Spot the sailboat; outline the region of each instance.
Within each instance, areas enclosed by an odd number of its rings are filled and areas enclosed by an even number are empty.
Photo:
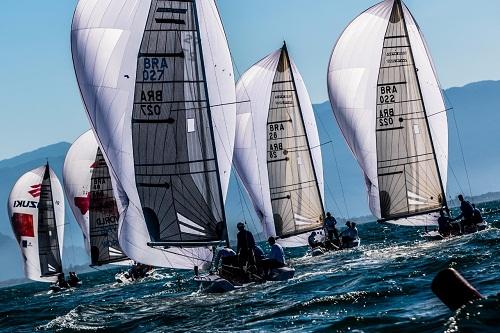
[[[133,260],[153,266],[187,269],[209,268],[212,261],[214,246],[228,243],[226,218],[224,208],[231,170],[235,131],[236,101],[232,62],[224,31],[215,2],[211,0],[173,1],[80,0],[74,14],[71,37],[74,66],[81,93],[91,125],[109,169],[116,196],[119,215],[119,243],[124,253]]]
[[[285,247],[295,247],[308,245],[307,239],[311,231],[322,229],[322,222],[324,215],[324,196],[323,169],[319,136],[311,102],[303,80],[284,43],[283,47],[262,59],[242,75],[237,85],[237,97],[240,102],[237,108],[237,125],[234,162],[239,175],[249,194],[267,236],[277,236],[280,244]]]
[[[15,184],[8,199],[8,212],[12,228],[23,258],[25,275],[28,279],[39,282],[54,283],[58,280],[58,276],[63,273],[62,261],[64,230],[64,199],[62,187],[54,172],[48,164],[25,173]]]
[[[386,0],[370,8],[351,22],[338,40],[332,55],[328,72],[328,82],[329,96],[336,119],[348,144],[364,173],[371,211],[380,221],[405,226],[435,226],[441,209],[447,210],[446,192],[448,155],[448,134],[446,109],[442,93],[433,63],[423,36],[409,9],[399,0]]]
[[[82,231],[86,249],[91,259],[91,266],[99,266],[109,264],[122,263],[126,265],[130,264],[130,260],[122,251],[118,241],[118,211],[114,197],[109,171],[100,149],[97,144],[93,133],[91,129],[78,138],[69,149],[65,160],[63,169],[64,189],[74,216]]]

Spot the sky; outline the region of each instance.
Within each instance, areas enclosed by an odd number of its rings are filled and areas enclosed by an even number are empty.
[[[77,0],[2,0],[2,8],[0,12],[0,44],[3,50],[0,54],[0,110],[2,117],[0,124],[0,159],[8,158],[43,146],[63,141],[72,142],[89,127],[78,90],[72,65],[70,47],[70,29],[72,16]],[[280,46],[286,40],[288,48],[306,82],[309,92],[314,103],[327,101],[326,80],[327,65],[333,46],[347,24],[361,12],[379,1],[372,0],[217,0],[227,35],[237,73],[240,75],[254,63]],[[443,87],[447,88],[487,79],[500,80],[500,0],[407,0],[406,4],[410,8],[426,37]]]

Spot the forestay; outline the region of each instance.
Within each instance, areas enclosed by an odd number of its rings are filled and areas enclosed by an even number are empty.
[[[399,1],[387,0],[369,9],[354,20],[345,30],[335,46],[329,67],[328,80],[330,99],[337,120],[344,136],[364,172],[372,213],[379,218],[401,225],[436,225],[436,210],[446,204],[445,191],[447,179],[448,129],[444,102],[436,75],[422,35],[409,10]]]
[[[9,196],[8,207],[9,216],[15,237],[20,247],[23,258],[26,277],[34,281],[47,282],[55,282],[58,274],[62,272],[62,255],[64,231],[64,199],[62,187],[53,171],[46,165],[33,170],[25,174],[16,182]]]
[[[113,194],[111,179],[108,168],[92,131],[88,131],[78,138],[70,148],[66,156],[63,170],[64,186],[67,198],[76,220],[82,230],[87,251],[91,258],[91,265],[102,265],[110,263],[116,263],[128,259],[123,253],[118,241],[118,215],[116,203]]]
[[[259,62],[246,72],[238,82],[237,91],[239,101],[238,110],[237,133],[235,151],[235,162],[242,180],[265,227],[268,236],[280,236],[283,246],[301,246],[308,243],[304,237],[294,237],[321,227],[323,211],[323,176],[319,138],[311,103],[302,79],[295,66],[291,61],[285,46]]]
[[[226,39],[214,0],[174,1],[81,0],[78,6],[73,20],[72,43],[73,58],[80,88],[91,123],[110,168],[118,199],[120,218],[119,240],[123,250],[130,257],[142,263],[158,266],[184,268],[203,265],[211,260],[210,248],[201,245],[221,240],[225,222],[224,205],[230,174],[235,131],[236,106],[232,65]],[[148,247],[149,243],[160,243],[170,247],[160,249]]]

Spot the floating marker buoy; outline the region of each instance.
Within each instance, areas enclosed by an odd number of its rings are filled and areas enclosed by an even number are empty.
[[[462,306],[473,301],[484,298],[473,286],[454,269],[450,268],[447,268],[438,273],[432,283],[432,290],[439,299],[452,310],[454,311],[458,309]]]

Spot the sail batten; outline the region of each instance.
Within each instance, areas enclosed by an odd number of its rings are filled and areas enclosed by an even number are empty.
[[[90,130],[83,134],[72,144],[66,156],[63,169],[64,189],[74,216],[83,234],[86,249],[91,259],[90,266],[97,266],[127,261],[128,257],[123,253],[118,240],[118,225],[119,217],[117,205],[114,196],[112,182],[108,167],[101,150],[98,146],[94,133]]]
[[[104,0],[109,6],[99,5],[90,0],[80,0],[73,22],[72,47],[76,73],[90,119],[105,158],[109,163],[119,211],[119,240],[124,253],[136,261],[155,266],[189,269],[209,263],[212,255],[209,242],[220,240],[225,222],[224,203],[230,178],[236,113],[233,70],[226,38],[214,0],[162,1]],[[88,12],[85,6],[93,7],[100,19],[86,20]],[[160,246],[153,248],[148,245],[174,241],[178,246],[165,249]],[[90,58],[96,63],[108,65],[93,67]],[[208,246],[191,247],[194,243]]]
[[[274,77],[267,123],[268,153],[267,165],[269,176],[269,185],[275,225],[277,236],[283,238],[295,236],[308,231],[320,228],[323,208],[311,155],[309,144],[302,117],[301,109],[297,94],[287,50],[283,47]],[[305,215],[309,217],[309,223],[303,224],[297,222],[296,215]],[[307,183],[312,183],[316,186],[307,186]]]
[[[241,78],[237,85],[238,101],[249,100],[251,102],[238,104],[238,127],[236,145],[235,162],[243,183],[249,194],[263,224],[266,236],[277,236],[281,238],[280,242],[285,246],[304,246],[308,241],[296,237],[321,227],[321,218],[323,214],[323,181],[321,157],[321,151],[310,147],[319,147],[319,138],[310,100],[298,70],[290,59],[285,45],[283,48],[266,57],[247,71]]]
[[[92,170],[89,197],[90,202],[89,207],[89,229],[91,256],[91,265],[103,265],[128,260],[128,258],[122,251],[118,239],[118,225],[119,215],[113,193],[113,189],[109,170],[102,154],[101,149],[97,147],[95,162],[92,166]]]
[[[136,182],[143,209],[148,211],[144,218],[155,220],[146,222],[155,241],[214,241],[220,239],[215,230],[218,223],[225,223],[213,136],[210,114],[209,99],[203,67],[203,62],[196,16],[195,3],[170,1],[171,6],[178,6],[182,11],[169,12],[165,11],[158,12],[159,1],[153,1],[138,58],[137,77],[143,80],[136,80],[135,101],[132,122]],[[161,25],[170,23],[158,18],[159,12],[162,17],[166,13],[183,15],[185,19],[183,24],[187,24],[193,32],[186,33],[176,28],[175,24],[163,29]],[[180,213],[200,228],[206,229],[206,233],[194,232],[182,227],[178,217]],[[190,50],[190,55],[185,54],[184,50]],[[147,96],[154,96],[153,101]],[[160,81],[163,76],[166,80]]]
[[[378,180],[380,195],[381,215],[383,219],[388,219],[435,211],[444,204],[444,199],[439,172],[435,158],[433,143],[427,123],[427,117],[423,100],[421,93],[419,80],[413,58],[412,50],[400,1],[395,0],[385,35],[377,86],[377,104],[376,129],[378,169]],[[423,200],[417,201],[410,198],[413,192]],[[390,51],[385,50],[390,47]]]
[[[41,276],[44,277],[58,274],[62,272],[62,263],[60,253],[57,229],[57,224],[54,207],[54,203],[52,193],[52,189],[49,166],[47,164],[44,174],[41,186],[40,199],[38,206],[38,219],[39,223],[38,228],[39,248],[39,252],[41,268]]]
[[[64,198],[61,186],[56,176],[49,166],[45,165],[29,172],[20,177],[11,191],[8,202],[8,212],[14,234],[22,254],[26,277],[34,281],[47,282],[56,282],[58,274],[62,272],[62,258],[64,234]]]
[[[446,205],[445,192],[447,180],[448,138],[447,119],[441,91],[422,34],[406,6],[400,0],[385,0],[364,12],[351,22],[339,39],[333,51],[329,67],[328,80],[330,99],[335,116],[345,138],[364,172],[371,212],[380,219],[403,225],[437,225],[435,210]]]

